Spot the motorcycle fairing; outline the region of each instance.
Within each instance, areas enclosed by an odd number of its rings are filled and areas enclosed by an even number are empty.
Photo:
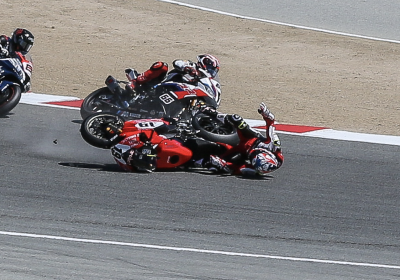
[[[157,169],[163,169],[174,168],[180,166],[189,161],[192,157],[192,151],[184,146],[179,142],[172,139],[165,139],[159,143],[156,149],[157,151]]]
[[[0,59],[0,80],[8,80],[22,84],[25,79],[25,74],[22,67],[23,67],[20,61],[16,59],[12,58],[8,58],[4,59]]]
[[[0,91],[4,91],[7,87],[13,84],[22,86],[20,88],[27,90],[26,86],[30,80],[33,66],[31,61],[26,58],[21,54],[17,52],[15,58],[6,58],[0,59]]]
[[[112,147],[111,149],[111,153],[115,161],[123,170],[132,172],[133,170],[132,166],[128,165],[122,155],[130,149],[130,147],[131,146],[119,143]]]

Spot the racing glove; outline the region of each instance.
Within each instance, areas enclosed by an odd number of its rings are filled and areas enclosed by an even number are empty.
[[[127,68],[126,70],[125,68],[125,73],[128,80],[131,82],[137,79],[138,75],[139,75],[137,71],[136,70],[131,68]]]
[[[216,156],[211,155],[209,160],[204,163],[203,162],[203,167],[205,167],[209,170],[214,172],[218,172],[230,174],[232,173],[232,171],[227,162],[224,160]]]
[[[259,106],[258,113],[262,115],[264,119],[268,119],[273,120],[275,119],[274,115],[272,114],[265,104],[265,103],[262,102]]]
[[[204,114],[212,117],[216,117],[218,115],[218,111],[214,108],[212,107],[208,107],[209,106],[205,107],[202,107],[200,110],[200,112]]]
[[[215,108],[206,106],[206,107],[199,108],[201,109],[198,111],[204,114],[213,118],[216,118],[219,122],[224,123],[225,121],[226,114],[223,114],[217,111]]]
[[[195,66],[194,65],[191,65],[184,67],[183,73],[184,71],[187,75],[188,74],[193,77],[198,77],[199,75],[199,74]]]
[[[0,45],[0,56],[3,57],[7,57],[9,56],[9,52],[8,52],[7,48]]]
[[[178,60],[173,61],[173,67],[178,71],[183,73],[182,78],[184,81],[189,82],[194,82],[198,80],[199,74],[199,73],[194,62],[187,60],[182,60],[178,59]]]

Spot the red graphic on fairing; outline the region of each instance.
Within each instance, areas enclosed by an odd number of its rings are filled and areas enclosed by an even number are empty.
[[[204,91],[197,88],[192,88],[185,84],[182,84],[180,87],[184,90],[182,91],[175,91],[174,94],[176,95],[177,99],[182,99],[188,97],[194,96],[201,97],[207,97],[208,95]]]

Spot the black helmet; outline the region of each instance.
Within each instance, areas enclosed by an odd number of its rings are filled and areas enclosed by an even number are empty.
[[[129,160],[129,164],[134,167],[139,171],[151,172],[155,170],[156,169],[156,165],[157,159],[156,150],[150,145],[145,145],[140,148],[132,150],[133,153],[130,156]]]
[[[29,31],[25,29],[19,28],[18,28],[12,33],[11,38],[12,51],[15,51],[20,52],[24,54],[28,53],[32,47],[34,42],[34,38],[33,34]]]

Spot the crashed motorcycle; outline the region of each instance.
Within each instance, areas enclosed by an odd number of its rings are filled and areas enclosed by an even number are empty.
[[[98,112],[105,112],[114,113],[128,119],[160,118],[165,117],[175,117],[184,106],[186,101],[192,97],[196,97],[207,105],[216,108],[220,105],[220,97],[221,91],[218,77],[214,78],[203,70],[202,76],[196,84],[191,84],[180,81],[174,81],[174,73],[170,73],[162,82],[146,89],[139,89],[135,92],[124,89],[119,84],[128,85],[127,81],[120,81],[109,75],[104,83],[108,86],[99,89],[91,93],[84,99],[80,109],[80,112],[83,119],[92,114]],[[169,105],[173,103],[174,106]]]
[[[0,58],[0,115],[5,115],[15,108],[19,102],[21,98],[21,94],[30,90],[30,81],[33,67],[31,59],[29,55],[25,56],[18,52],[16,52],[14,57],[8,58]]]
[[[81,134],[83,139],[88,143],[98,148],[111,149],[111,152],[116,162],[123,170],[130,171],[136,170],[149,172],[158,169],[170,169],[180,167],[189,167],[196,160],[215,154],[219,154],[232,147],[231,145],[224,143],[215,143],[196,136],[196,132],[188,121],[180,120],[171,122],[164,119],[142,119],[125,121],[122,117],[115,114],[103,113],[97,113],[85,119],[81,125]]]
[[[164,81],[159,84],[155,85],[151,92],[142,92],[133,94],[129,94],[121,88],[120,84],[126,84],[127,82],[119,81],[110,75],[106,80],[106,87],[97,90],[85,98],[81,106],[81,116],[84,119],[97,112],[108,113],[114,114],[122,117],[126,120],[137,119],[160,118],[182,118],[182,113],[187,116],[185,117],[198,132],[198,136],[202,137],[208,140],[233,144],[237,143],[238,139],[235,128],[231,125],[226,123],[222,123],[215,118],[196,112],[195,107],[207,106],[218,108],[220,101],[220,86],[217,78],[216,80],[205,73],[197,84],[191,84],[173,81],[167,77]]]

